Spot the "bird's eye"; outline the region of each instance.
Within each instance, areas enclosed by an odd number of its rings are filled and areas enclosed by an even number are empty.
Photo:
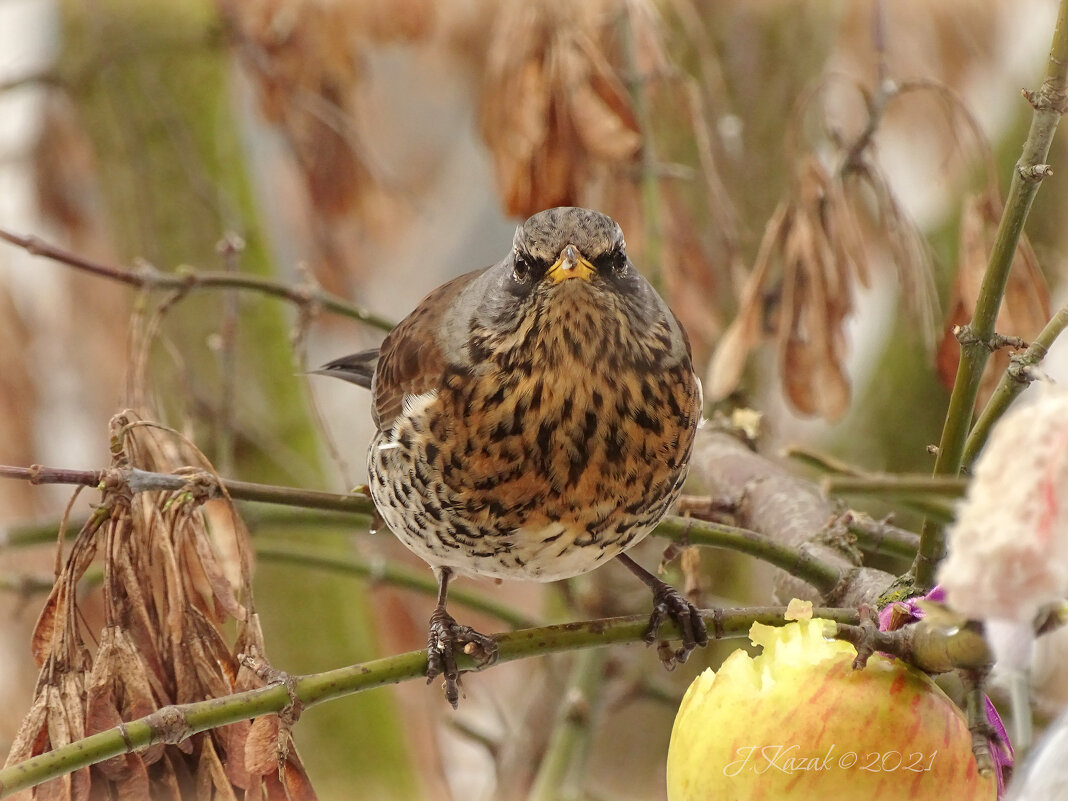
[[[513,263],[513,274],[516,281],[521,282],[525,282],[530,272],[530,264],[527,258],[517,250],[514,254]]]
[[[620,247],[603,253],[594,260],[594,262],[600,272],[606,275],[610,274],[618,278],[625,277],[628,269],[627,258],[624,250]]]

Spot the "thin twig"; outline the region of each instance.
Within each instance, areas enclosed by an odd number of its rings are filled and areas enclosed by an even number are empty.
[[[851,494],[858,494],[870,496],[933,495],[955,499],[962,496],[967,486],[967,480],[956,476],[933,476],[925,474],[868,474],[860,476],[826,476],[820,480],[821,489],[826,493],[834,495]]]
[[[862,479],[868,478],[874,475],[846,462],[824,453],[799,446],[790,446],[783,451],[785,456],[817,470],[831,475]],[[924,495],[910,497],[906,496],[901,499],[901,504],[936,520],[948,522],[955,518],[952,506],[929,495]],[[915,558],[916,549],[913,549],[910,558]]]
[[[596,729],[595,723],[606,685],[604,673],[606,653],[601,649],[587,649],[576,656],[569,678],[567,691],[562,697],[555,722],[528,797],[528,801],[578,801],[583,798],[583,785],[592,737]]]
[[[134,270],[93,261],[43,241],[35,236],[21,236],[0,227],[0,239],[22,248],[31,254],[46,258],[104,278],[140,288],[154,290],[180,290],[184,292],[221,287],[257,292],[286,299],[301,306],[317,306],[333,313],[355,319],[384,331],[392,330],[392,323],[315,285],[296,286],[250,274],[221,271],[201,271],[184,268],[171,272],[162,272],[148,265]]]
[[[718,547],[749,554],[777,567],[809,583],[825,595],[835,590],[846,576],[837,567],[825,563],[802,549],[781,543],[770,537],[750,530],[727,525],[674,516],[666,516],[654,530],[653,534],[690,545]]]
[[[846,526],[849,532],[857,538],[857,545],[863,550],[901,557],[912,560],[915,556],[919,543],[919,536],[912,532],[893,526],[886,520],[874,520],[866,515],[855,512],[847,513]]]
[[[1034,368],[1043,360],[1057,338],[1068,325],[1068,306],[1064,306],[1057,311],[1024,353],[1011,357],[1009,366],[1003,374],[990,399],[975,423],[965,445],[961,463],[966,467],[970,467],[985,443],[993,426],[1001,417],[1012,402],[1034,379]]]
[[[194,471],[180,474],[154,473],[133,468],[92,471],[66,470],[34,465],[28,468],[0,465],[0,478],[19,478],[35,484],[54,483],[96,487],[103,483],[109,486],[123,485],[134,491],[189,491],[207,499],[222,497],[223,492],[234,500],[253,501],[321,510],[339,511],[370,517],[375,513],[373,501],[364,494],[339,494],[223,479],[205,471]],[[844,577],[836,567],[828,565],[801,549],[780,543],[765,535],[737,527],[668,515],[655,530],[654,534],[689,544],[727,548],[760,558],[800,578],[826,593],[838,586]]]
[[[957,475],[961,469],[966,442],[983,372],[991,352],[981,342],[991,338],[1023,227],[1040,184],[1049,171],[1046,162],[1056,128],[1065,109],[1068,86],[1068,0],[1061,0],[1049,55],[1046,78],[1038,92],[1024,93],[1034,109],[1030,129],[1012,176],[1004,213],[999,224],[970,327],[979,341],[961,345],[961,355],[933,472],[939,475]],[[945,553],[945,531],[942,525],[929,521],[924,525],[919,551],[910,572],[918,588],[925,589],[932,585],[936,568]]]
[[[164,707],[146,717],[95,734],[0,770],[0,798],[121,754],[136,751],[161,742],[178,743],[201,731],[271,713],[276,713],[297,701],[309,706],[365,690],[426,676],[426,652],[420,650],[298,678],[285,685],[278,684],[219,698],[194,703]],[[641,641],[648,621],[645,614],[520,630],[497,635],[499,650],[497,664],[558,652]],[[711,638],[722,639],[745,636],[754,622],[777,626],[784,622],[785,607],[703,610]],[[843,623],[857,623],[856,610],[816,609],[813,615]],[[457,660],[464,670],[477,669],[470,657],[458,653]],[[660,632],[665,637],[677,637],[673,623],[665,623]]]
[[[238,296],[236,291],[231,289],[223,293],[221,318],[219,324],[217,351],[220,365],[220,392],[217,412],[218,422],[216,428],[217,448],[216,463],[220,472],[225,474],[233,472],[234,458],[234,403],[237,369]],[[239,274],[240,257],[245,248],[245,241],[235,232],[226,232],[216,247],[217,251],[223,258],[225,271],[233,275]]]
[[[332,510],[367,516],[375,514],[373,502],[365,494],[340,494],[253,483],[220,478],[206,471],[196,471],[180,474],[155,473],[134,468],[112,469],[102,471],[68,470],[33,465],[29,468],[0,465],[0,477],[27,480],[32,484],[63,484],[96,487],[103,483],[128,486],[133,492],[152,491],[178,491],[185,490],[202,494],[207,499],[219,498],[225,494],[234,499],[324,510]]]
[[[438,591],[437,582],[432,578],[429,570],[416,572],[391,563],[386,560],[367,560],[353,554],[315,550],[258,537],[254,544],[258,560],[331,571],[359,577],[415,591],[434,598]],[[537,626],[538,621],[509,606],[490,599],[479,593],[455,586],[449,590],[449,601],[497,619],[514,628]]]

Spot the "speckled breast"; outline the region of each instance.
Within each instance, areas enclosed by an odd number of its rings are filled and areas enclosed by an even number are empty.
[[[472,337],[475,364],[448,369],[439,389],[406,399],[404,410],[391,429],[376,436],[369,453],[372,495],[388,525],[407,546],[430,563],[480,575],[550,581],[587,572],[636,543],[659,521],[681,489],[700,413],[700,390],[689,359],[671,358],[670,328],[631,331],[621,310],[592,310],[586,305],[557,303],[553,310],[563,321],[544,314],[501,334]]]

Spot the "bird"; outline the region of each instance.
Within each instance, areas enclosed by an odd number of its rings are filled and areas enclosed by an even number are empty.
[[[428,626],[427,681],[442,676],[447,701],[456,709],[461,685],[455,654],[465,652],[483,666],[497,660],[497,641],[457,622],[446,610],[449,582],[457,574],[548,582],[584,574],[615,558],[652,589],[654,606],[644,638],[651,645],[665,619],[674,621],[682,639],[677,651],[661,644],[661,657],[670,669],[709,639],[699,610],[678,591],[636,563],[626,552],[643,539],[667,512],[681,492],[701,415],[702,396],[685,331],[666,303],[629,260],[621,227],[607,215],[586,208],[556,207],[534,214],[517,227],[510,252],[494,265],[463,274],[434,290],[386,336],[380,347],[336,359],[317,370],[371,390],[375,430],[368,452],[369,490],[381,518],[405,546],[428,563],[437,578],[437,602]]]

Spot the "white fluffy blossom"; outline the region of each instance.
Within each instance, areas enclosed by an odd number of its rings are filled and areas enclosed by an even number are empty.
[[[1035,403],[1011,410],[992,430],[988,443],[975,465],[974,476],[949,535],[949,552],[937,578],[944,587],[948,604],[967,617],[1030,623],[1040,607],[1068,596],[1068,389],[1047,386]]]

